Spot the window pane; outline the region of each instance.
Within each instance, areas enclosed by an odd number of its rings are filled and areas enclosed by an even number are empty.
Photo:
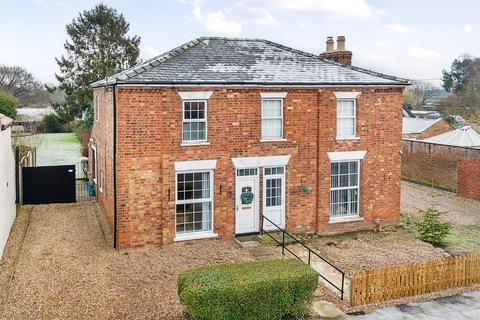
[[[280,206],[282,203],[282,178],[275,178],[271,179],[266,179],[266,205],[267,207],[276,206]]]
[[[353,117],[355,113],[354,112],[354,101],[352,100],[339,100],[337,103],[337,116],[340,117]]]
[[[282,120],[280,119],[265,119],[263,120],[262,121],[262,137],[265,138],[282,138]]]
[[[354,125],[355,119],[353,118],[339,118],[337,124],[338,125],[337,132],[339,136],[352,136],[355,134]]]
[[[281,117],[282,113],[281,106],[281,100],[263,100],[262,107],[263,105],[263,110],[262,115],[264,118],[277,117]]]

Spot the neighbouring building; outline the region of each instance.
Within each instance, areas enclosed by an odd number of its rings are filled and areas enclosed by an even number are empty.
[[[469,126],[464,126],[464,127],[437,135],[436,135],[424,140],[426,142],[451,146],[465,147],[480,148],[480,134],[475,131],[474,129]]]
[[[12,226],[16,216],[16,206],[15,202],[16,198],[15,189],[15,162],[11,144],[11,132],[13,120],[10,118],[0,113],[0,260],[1,258]]]
[[[93,84],[95,117],[90,144],[91,175],[97,189],[98,201],[113,232],[117,247],[125,247],[168,244],[172,242],[208,238],[227,238],[241,234],[258,233],[261,228],[274,229],[262,216],[293,232],[327,234],[372,228],[376,224],[384,225],[398,223],[400,211],[400,154],[402,143],[402,96],[407,80],[351,66],[351,53],[345,53],[344,38],[340,37],[336,50],[332,49],[332,38],[327,41],[327,55],[314,55],[262,39],[238,39],[203,37],[192,41],[132,68]]]
[[[404,116],[402,119],[402,134],[404,138],[423,140],[442,133],[448,132],[453,130],[452,126],[448,122],[441,118],[436,119],[414,118]]]

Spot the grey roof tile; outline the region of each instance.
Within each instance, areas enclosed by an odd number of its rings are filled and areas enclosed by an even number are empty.
[[[312,54],[291,48],[263,39],[246,39],[211,37],[204,37],[196,39],[156,57],[108,78],[108,84],[117,83],[126,84],[231,84],[296,85],[323,85],[328,84],[337,85],[369,84],[380,85],[408,85],[408,80],[375,72],[352,66],[348,66],[320,59],[317,55]],[[105,80],[99,80],[91,85],[95,87],[105,85]]]

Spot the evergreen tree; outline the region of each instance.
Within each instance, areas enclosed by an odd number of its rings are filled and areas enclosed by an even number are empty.
[[[122,15],[114,9],[103,4],[99,4],[95,8],[83,12],[66,27],[69,39],[65,43],[66,54],[56,59],[60,72],[56,77],[60,84],[57,88],[49,88],[50,91],[61,90],[66,94],[66,104],[53,104],[59,117],[66,122],[81,116],[84,111],[92,107],[92,91],[89,85],[95,81],[106,77],[136,64],[139,54],[140,36],[128,36],[129,24]]]

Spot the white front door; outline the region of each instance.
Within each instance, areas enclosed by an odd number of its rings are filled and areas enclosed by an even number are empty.
[[[258,171],[257,167],[250,169],[240,169],[236,170],[236,208],[235,231],[236,234],[259,232],[259,192],[258,188],[259,184]]]
[[[280,228],[285,228],[285,167],[280,166],[278,167],[268,167],[264,168],[263,189],[263,215]],[[264,219],[264,229],[269,230],[273,230],[277,229],[274,225]]]

